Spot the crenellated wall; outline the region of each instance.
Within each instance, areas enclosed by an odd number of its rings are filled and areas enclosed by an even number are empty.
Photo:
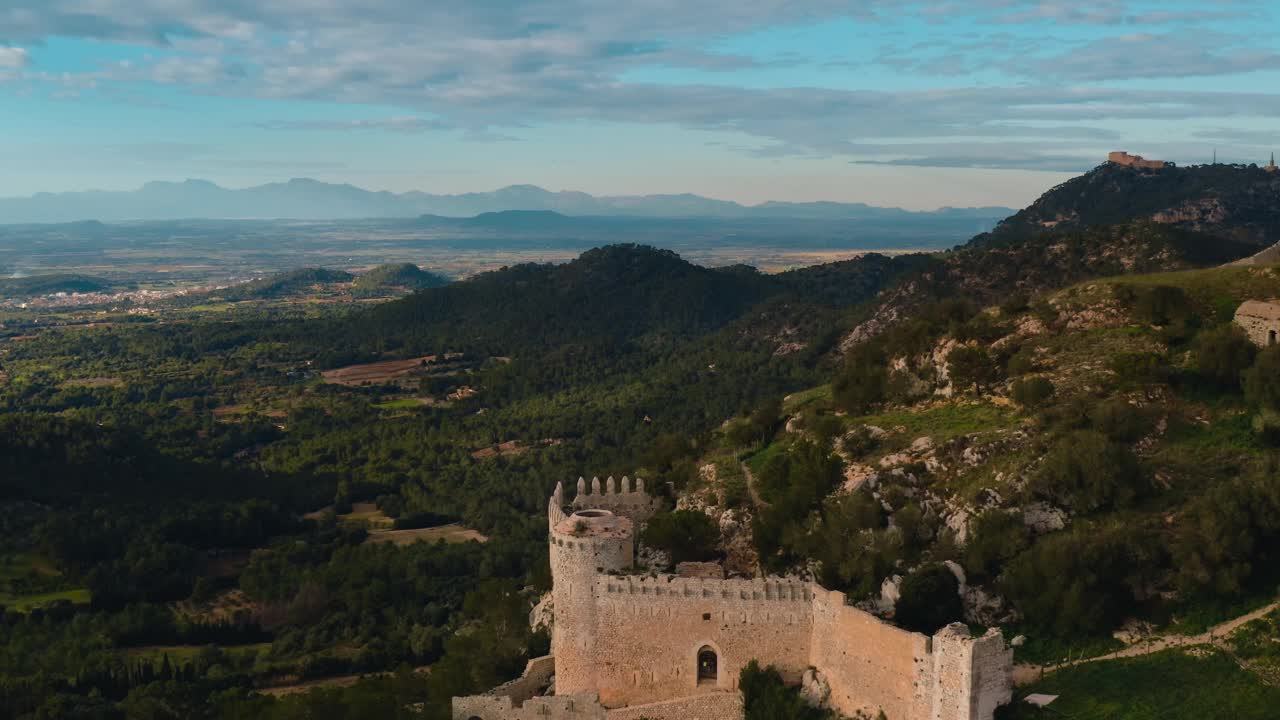
[[[613,707],[652,702],[695,693],[702,689],[735,689],[742,668],[753,658],[766,658],[790,680],[797,681],[809,665],[813,594],[806,583],[769,580],[726,580],[661,576],[602,576],[595,581],[596,610],[597,691],[604,706]],[[699,682],[697,667],[698,652],[705,647],[715,651],[719,667],[715,680]]]
[[[573,510],[590,509],[604,509],[629,519],[638,524],[642,523],[655,513],[659,502],[646,492],[644,480],[636,477],[633,489],[631,478],[622,476],[619,484],[611,475],[602,483],[598,477],[593,477],[589,484],[585,478],[580,477],[577,482],[577,493],[571,504]]]

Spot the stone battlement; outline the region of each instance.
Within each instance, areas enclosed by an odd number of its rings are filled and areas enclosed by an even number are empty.
[[[738,579],[690,578],[664,574],[655,576],[601,576],[596,581],[597,593],[603,596],[621,596],[660,599],[695,598],[748,602],[812,602],[814,596],[811,584],[775,579]]]

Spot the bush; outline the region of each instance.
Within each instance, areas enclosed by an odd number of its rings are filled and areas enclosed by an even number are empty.
[[[673,563],[708,560],[717,556],[716,546],[720,538],[719,528],[715,521],[704,513],[696,510],[678,510],[673,512],[657,514],[650,519],[642,533],[642,539],[645,544],[668,553]]]
[[[1052,397],[1055,391],[1053,383],[1045,377],[1039,376],[1014,382],[1011,388],[1011,396],[1014,401],[1026,408],[1032,408],[1040,406]]]
[[[1026,549],[1030,544],[1031,536],[1019,513],[996,510],[989,510],[978,517],[971,528],[970,537],[964,548],[964,567],[975,578],[993,578],[998,575],[1005,564]]]
[[[1179,583],[1184,591],[1211,596],[1239,595],[1249,588],[1258,575],[1269,577],[1269,570],[1280,557],[1276,544],[1280,537],[1280,483],[1273,481],[1274,473],[1268,469],[1256,475],[1236,478],[1214,485],[1192,505],[1178,531],[1174,554],[1179,572]]]
[[[1030,306],[1030,296],[1025,292],[1018,291],[1011,294],[1000,304],[1000,311],[1006,316],[1016,316],[1028,310]]]
[[[865,597],[878,589],[883,579],[889,575],[903,555],[902,535],[885,527],[884,508],[867,492],[855,492],[829,499],[823,505],[820,524],[807,540],[804,553],[821,561],[822,581],[825,587],[845,591],[852,597]]]
[[[1011,356],[1006,364],[1006,373],[1010,376],[1018,376],[1028,374],[1037,370],[1036,353],[1035,346],[1027,345],[1020,348]]]
[[[1108,366],[1122,381],[1136,383],[1147,383],[1164,381],[1168,374],[1168,367],[1163,357],[1159,354],[1148,352],[1123,352],[1112,356],[1108,362]]]
[[[1005,570],[1002,588],[1031,626],[1060,637],[1082,634],[1095,634],[1110,630],[1135,608],[1137,598],[1135,590],[1144,587],[1150,579],[1143,574],[1157,565],[1151,544],[1147,538],[1119,529],[1078,528],[1068,532],[1046,536],[1014,559]]]
[[[963,346],[954,349],[947,355],[947,363],[952,381],[957,389],[972,387],[976,393],[981,394],[984,387],[996,379],[996,367],[987,351],[979,347]]]
[[[836,405],[850,413],[861,414],[868,412],[886,399],[888,373],[882,358],[870,347],[859,347],[852,352],[832,384],[833,398]]]
[[[1246,396],[1250,403],[1264,410],[1280,411],[1280,345],[1266,348],[1257,354],[1252,366],[1243,373],[1243,383]]]
[[[949,623],[963,620],[963,604],[959,595],[959,582],[948,567],[940,563],[934,563],[917,569],[906,577],[901,584],[900,595],[895,605],[895,622],[904,628],[930,635]]]
[[[1204,379],[1223,388],[1236,389],[1240,387],[1242,373],[1253,364],[1257,349],[1241,329],[1233,325],[1223,325],[1218,328],[1201,333],[1194,342],[1193,351],[1198,371]]]
[[[1031,484],[1034,491],[1079,511],[1090,512],[1106,507],[1124,507],[1132,503],[1139,495],[1142,477],[1137,459],[1128,448],[1113,442],[1100,432],[1084,430],[1072,432],[1061,439],[1049,454]]]
[[[830,711],[814,708],[806,703],[796,688],[789,687],[784,683],[780,673],[772,666],[762,669],[754,658],[742,670],[739,677],[739,687],[742,693],[746,720],[825,720],[832,717]]]
[[[1141,322],[1156,326],[1165,326],[1181,321],[1188,321],[1194,317],[1192,304],[1189,297],[1181,288],[1170,286],[1153,286],[1137,293],[1133,307],[1135,317]]]
[[[1133,442],[1146,435],[1152,428],[1152,420],[1151,413],[1130,403],[1122,397],[1114,397],[1100,403],[1089,411],[1089,419],[1092,426],[1112,440],[1124,442]]]

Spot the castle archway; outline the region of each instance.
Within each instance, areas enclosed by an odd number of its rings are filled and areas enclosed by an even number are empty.
[[[709,646],[703,646],[697,652],[697,685],[719,685],[719,657],[717,652]]]

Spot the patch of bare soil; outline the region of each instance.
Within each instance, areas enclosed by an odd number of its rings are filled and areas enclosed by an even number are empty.
[[[373,363],[353,365],[331,370],[324,371],[320,374],[326,383],[353,386],[386,384],[403,378],[417,371],[426,369],[435,364],[458,359],[461,355],[457,353],[446,353],[442,355],[430,355],[409,359],[384,361]]]
[[[370,532],[365,542],[370,544],[385,543],[391,543],[400,546],[408,545],[419,541],[434,542],[442,540],[448,543],[463,543],[473,541],[484,543],[488,541],[488,537],[473,529],[455,523],[447,525],[429,528],[394,530],[389,530]]]

